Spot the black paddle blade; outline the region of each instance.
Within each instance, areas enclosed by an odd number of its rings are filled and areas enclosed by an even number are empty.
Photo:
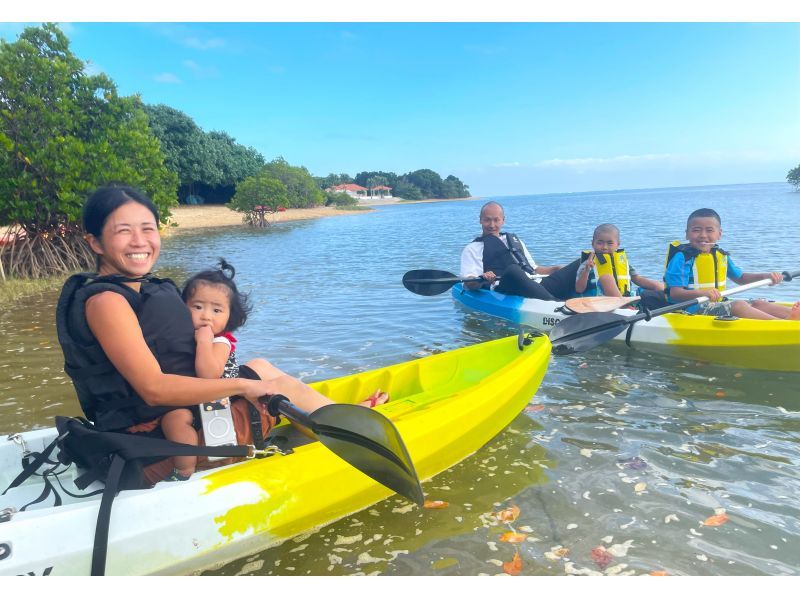
[[[371,409],[355,405],[332,404],[324,406],[308,414],[313,424],[312,430],[323,444],[338,456],[376,481],[421,506],[425,500],[420,483],[409,455],[400,435],[391,421],[381,414]]]
[[[440,294],[448,290],[461,279],[446,271],[436,270],[413,270],[406,273],[403,277],[402,282],[405,288],[415,294],[426,296],[431,296]]]
[[[563,355],[590,350],[612,339],[625,330],[630,324],[629,318],[610,312],[594,312],[573,315],[558,322],[550,331],[549,337],[553,347],[553,353],[557,355]]]

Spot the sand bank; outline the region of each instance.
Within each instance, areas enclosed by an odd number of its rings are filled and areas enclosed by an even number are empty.
[[[202,228],[214,228],[232,226],[245,226],[242,221],[243,214],[232,210],[224,205],[180,205],[171,209],[172,215],[171,220],[178,225],[171,230],[179,231],[192,230]],[[338,210],[333,207],[314,207],[316,208],[292,209],[267,215],[267,221],[271,224],[331,216],[342,216],[363,213],[363,211],[351,210]]]

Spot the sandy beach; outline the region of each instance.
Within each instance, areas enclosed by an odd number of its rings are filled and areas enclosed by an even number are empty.
[[[242,221],[243,214],[230,209],[225,205],[210,205],[179,205],[172,208],[170,222],[176,225],[168,227],[163,232],[178,232],[206,228],[214,228],[238,226],[245,226]],[[367,198],[359,202],[359,206],[367,210],[340,210],[333,207],[321,207],[297,209],[288,209],[282,212],[277,212],[267,216],[267,221],[271,224],[324,217],[362,214],[376,206],[440,202],[445,201],[460,201],[480,199],[475,197],[467,198],[408,200],[403,200],[396,198]],[[7,227],[0,226],[0,237],[7,232]]]
[[[171,219],[177,226],[170,229],[177,232],[205,228],[213,228],[233,226],[244,226],[241,213],[233,211],[224,205],[180,205],[171,209],[172,215]],[[363,214],[366,210],[340,210],[333,207],[316,207],[314,208],[290,209],[268,215],[267,219],[270,224],[332,216],[341,216]],[[426,203],[448,201],[461,201],[479,199],[475,197],[471,198],[403,200],[396,198],[369,198],[359,201],[359,206],[368,209],[375,206]]]
[[[224,205],[180,205],[171,209],[171,221],[178,225],[170,229],[178,232],[203,228],[214,228],[232,226],[245,226],[242,221],[243,214],[232,210]],[[353,210],[338,210],[333,207],[317,207],[313,208],[292,209],[267,215],[267,220],[270,224],[332,216],[342,216],[363,213],[363,211]]]

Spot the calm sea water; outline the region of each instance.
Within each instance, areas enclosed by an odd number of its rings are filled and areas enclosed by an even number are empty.
[[[514,557],[515,546],[498,540],[510,528],[493,525],[486,514],[516,504],[521,512],[513,528],[529,535],[519,547],[523,575],[666,573],[673,575],[797,575],[800,563],[800,376],[735,369],[603,347],[584,355],[554,358],[533,405],[481,451],[425,485],[428,497],[449,502],[448,509],[403,512],[404,501],[393,499],[306,536],[243,558],[209,574],[353,575],[495,575]],[[515,333],[514,327],[456,305],[448,294],[423,298],[406,292],[399,280],[410,269],[435,268],[457,272],[461,248],[479,233],[480,200],[381,207],[370,213],[278,225],[266,230],[234,229],[177,233],[165,239],[158,271],[181,282],[190,272],[212,265],[219,255],[236,265],[239,284],[250,292],[255,311],[240,335],[240,358],[266,356],[287,371],[311,381],[370,369]],[[682,238],[687,214],[697,207],[713,207],[723,216],[723,245],[745,271],[800,269],[800,196],[783,183],[496,198],[506,206],[507,229],[521,235],[540,264],[568,263],[589,246],[594,226],[605,221],[618,224],[631,262],[645,275],[660,278],[667,243]],[[54,414],[79,414],[54,333],[54,295],[24,300],[0,315],[0,433],[51,425]],[[784,284],[757,294],[788,300],[800,296],[798,285]],[[721,526],[702,525],[723,508],[729,519]]]

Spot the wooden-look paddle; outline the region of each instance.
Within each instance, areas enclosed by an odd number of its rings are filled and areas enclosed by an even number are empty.
[[[406,289],[416,294],[426,296],[431,296],[443,293],[459,282],[483,282],[483,277],[471,277],[461,278],[450,272],[440,270],[426,269],[407,271],[403,277],[402,282]],[[533,278],[538,280],[546,277],[539,275],[534,275]],[[499,276],[496,280],[500,280]]]
[[[421,506],[424,501],[424,495],[413,464],[402,439],[390,420],[375,410],[356,405],[332,404],[323,406],[310,413],[301,410],[281,394],[261,398],[272,416],[280,414],[310,430],[323,445],[351,465],[376,481]]]
[[[613,313],[582,313],[563,319],[552,328],[549,334],[554,354],[562,355],[589,350],[604,343],[620,334],[631,325],[637,322],[705,303],[710,300],[706,297],[698,298],[678,303],[654,310],[626,317]],[[771,278],[753,282],[720,292],[723,297],[772,284]],[[783,272],[784,281],[790,281],[796,277],[800,277],[800,270],[792,272]]]
[[[592,297],[579,297],[566,300],[565,305],[570,311],[581,314],[585,313],[604,312],[608,312],[625,307],[639,301],[642,298],[638,296],[624,297],[616,297],[594,296]]]

